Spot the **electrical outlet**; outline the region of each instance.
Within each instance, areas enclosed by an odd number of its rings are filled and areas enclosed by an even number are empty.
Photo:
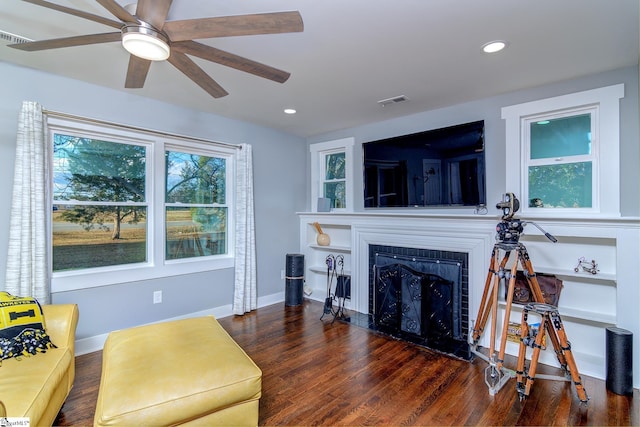
[[[154,291],[153,294],[153,304],[157,304],[162,303],[162,292],[161,290],[159,291]]]

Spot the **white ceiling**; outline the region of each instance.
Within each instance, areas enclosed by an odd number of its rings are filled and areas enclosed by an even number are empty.
[[[287,82],[280,84],[196,58],[196,62],[230,94],[215,100],[166,62],[153,63],[143,89],[123,89],[128,56],[119,43],[114,43],[36,52],[25,52],[7,48],[5,42],[0,42],[0,60],[6,61],[188,107],[275,128],[304,137],[429,110],[548,83],[638,64],[639,42],[639,0],[245,0],[241,1],[199,0],[174,0],[168,20],[253,13],[299,10],[304,22],[304,32],[298,33],[208,39],[201,42],[289,72],[291,76]],[[114,31],[110,27],[17,0],[1,0],[0,5],[0,30],[36,40]],[[93,0],[49,0],[54,3],[116,19]],[[508,40],[509,48],[497,54],[489,55],[481,51],[482,44],[495,39]],[[405,94],[410,101],[382,107],[376,101]],[[287,107],[298,109],[297,115],[285,115],[282,110]],[[117,0],[124,5],[131,1]]]

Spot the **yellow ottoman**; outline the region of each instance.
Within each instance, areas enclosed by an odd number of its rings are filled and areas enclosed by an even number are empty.
[[[94,421],[94,426],[129,425],[172,425],[189,424],[198,425],[257,426],[262,372],[220,325],[212,315],[131,328],[110,333],[104,345],[101,381]]]

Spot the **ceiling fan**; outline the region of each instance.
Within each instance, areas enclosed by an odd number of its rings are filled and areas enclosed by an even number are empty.
[[[42,0],[23,0],[29,3],[55,10],[113,27],[120,31],[12,44],[7,46],[26,51],[35,51],[121,41],[126,50],[131,53],[125,82],[125,88],[142,88],[145,81],[152,61],[167,60],[180,71],[215,98],[226,96],[227,92],[186,55],[194,56],[283,84],[290,77],[289,73],[249,59],[194,41],[193,39],[296,32],[303,32],[303,21],[298,11],[280,12],[166,21],[167,15],[173,0],[138,0],[135,12],[127,6],[123,7],[114,0],[95,0],[120,21],[114,20]]]

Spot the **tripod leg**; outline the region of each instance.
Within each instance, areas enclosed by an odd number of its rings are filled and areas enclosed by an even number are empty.
[[[586,403],[589,399],[583,384],[571,351],[571,346],[568,340],[559,315],[557,311],[551,313],[553,325],[562,349],[563,354],[566,359],[567,364],[569,368],[569,372],[574,383],[579,398],[581,402]]]
[[[477,344],[485,328],[491,308],[491,300],[489,296],[492,294],[491,290],[491,286],[493,282],[493,275],[496,274],[496,268],[498,264],[498,249],[494,246],[488,272],[486,279],[485,284],[476,322],[473,329],[472,339],[474,344]]]
[[[516,390],[520,393],[524,393],[524,390],[526,378],[524,377],[525,373],[526,351],[529,332],[527,320],[528,316],[528,309],[525,307],[522,312],[521,323],[521,329],[519,349],[517,366],[516,371]]]
[[[542,344],[545,336],[546,324],[548,324],[544,321],[547,314],[544,314],[537,334],[535,340],[533,344],[533,351],[529,369],[526,378],[526,384],[523,391],[520,392],[520,399],[522,400],[528,396],[531,388],[535,380],[535,373],[536,373],[539,355],[542,348]]]
[[[494,361],[497,329],[498,307],[498,294],[500,278],[497,274],[494,277],[494,281],[492,290],[491,301],[491,325],[490,338],[489,357]]]
[[[500,348],[498,356],[498,368],[499,370],[504,362],[504,358],[506,347],[506,342],[508,325],[510,318],[513,299],[514,288],[515,288],[516,273],[518,265],[518,260],[517,258],[511,269],[508,283],[506,301],[505,311],[501,337]],[[518,252],[518,258],[520,257]]]
[[[567,364],[567,360],[564,353],[563,346],[560,341],[554,324],[555,320],[551,319],[558,315],[557,311],[544,319],[547,324],[546,327],[549,332],[548,335],[552,344],[561,368],[565,374],[565,376],[569,374],[569,370]]]

